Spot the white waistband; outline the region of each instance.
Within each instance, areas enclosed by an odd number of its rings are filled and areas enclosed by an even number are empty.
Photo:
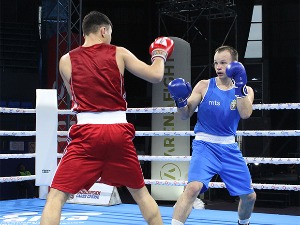
[[[126,112],[124,111],[113,111],[109,112],[82,112],[77,114],[77,124],[110,124],[123,123],[127,123],[126,114]]]
[[[235,136],[220,136],[212,135],[205,133],[201,132],[197,132],[199,133],[196,133],[195,140],[200,140],[212,143],[225,144],[231,144],[235,143]]]

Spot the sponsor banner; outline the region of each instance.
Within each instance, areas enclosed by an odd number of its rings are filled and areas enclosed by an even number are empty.
[[[163,81],[152,86],[152,107],[175,107],[174,102],[169,93],[167,86],[170,81],[176,78],[183,78],[189,83],[191,79],[191,51],[189,43],[179,38],[171,37],[174,41],[174,51],[171,57],[166,61],[165,70]],[[165,136],[159,137],[152,137],[152,156],[174,156],[178,155],[182,156],[186,156],[190,155],[190,137],[181,137]],[[189,162],[151,162],[151,179],[186,180],[188,171]],[[190,120],[181,120],[176,114],[172,113],[173,114],[152,114],[152,131],[163,131],[190,130]],[[153,185],[151,187],[151,195],[157,200],[176,200],[183,191],[183,187],[176,187]]]
[[[71,195],[69,199],[68,198],[67,203],[87,204],[94,205],[111,205],[120,204],[121,202],[118,192],[116,187],[107,185],[102,183],[95,183],[88,191],[86,190],[82,190],[77,193],[78,194],[72,195]]]
[[[58,119],[57,96],[57,91],[54,89],[37,89],[36,92],[36,147],[35,170],[36,178],[35,182],[36,186],[49,186],[51,182],[57,167],[57,135]]]

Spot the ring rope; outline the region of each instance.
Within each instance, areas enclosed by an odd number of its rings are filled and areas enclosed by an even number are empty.
[[[274,158],[266,157],[268,158],[250,157],[243,157],[246,161],[246,163],[250,163],[271,164],[277,164],[275,165],[284,164],[288,164],[286,165],[293,164],[300,164],[300,158]],[[142,155],[138,155],[138,159],[141,161],[168,161],[172,162],[185,161],[189,161],[191,160],[191,156],[156,156]],[[37,153],[28,153],[26,154],[0,154],[0,160],[3,159],[11,159],[30,158],[35,158],[36,154]],[[57,153],[57,157],[60,158],[64,155],[61,153]]]
[[[0,136],[36,136],[36,131],[0,131]]]
[[[0,113],[36,113],[36,109],[31,109],[15,108],[10,108],[0,107]]]
[[[289,185],[283,184],[285,185],[277,184],[264,184],[252,183],[252,187],[256,189],[260,189],[279,190],[298,191],[300,191],[300,185]],[[156,185],[175,186],[185,186],[187,183],[187,181],[182,181],[162,180],[155,180],[145,179],[145,183],[147,184]],[[210,188],[226,188],[226,187],[225,183],[221,182],[210,182],[209,185]]]
[[[253,110],[271,110],[275,109],[279,110],[286,109],[300,109],[300,103],[278,103],[276,104],[253,104]],[[177,112],[177,107],[150,107],[148,108],[128,108],[126,112],[129,113],[172,113]],[[12,108],[0,107],[0,113],[36,113],[36,110],[34,109]],[[74,114],[76,113],[70,110],[58,110],[58,113],[63,115],[66,114]]]
[[[300,136],[300,130],[277,130],[279,131],[273,130],[257,130],[255,131],[246,130],[242,131],[237,131],[236,136]],[[135,137],[136,136],[195,136],[195,135],[194,131],[136,131]]]
[[[36,179],[36,175],[29,175],[27,176],[20,176],[4,177],[0,177],[0,183],[15,182],[19,182],[29,180],[34,180]]]
[[[243,130],[245,131],[237,131],[236,137],[237,136],[300,136],[300,130],[257,130],[253,131],[247,130]],[[194,131],[136,131],[135,136],[195,136],[195,135]],[[36,131],[1,131],[0,129],[0,136],[34,136],[36,135]],[[67,136],[68,132],[69,131],[58,131],[57,134],[59,136]]]
[[[300,158],[268,158],[248,157],[244,157],[247,163],[252,163],[271,164],[300,164]],[[178,161],[189,161],[191,160],[191,156],[155,156],[139,155],[138,158],[141,161],[173,161],[171,162]]]
[[[27,153],[25,154],[0,154],[0,160],[5,159],[14,159],[29,158],[34,158],[36,157],[36,153]]]
[[[300,185],[289,185],[283,184],[285,185],[277,184],[263,184],[253,183],[252,186],[253,188],[258,189],[280,190],[293,191],[300,191]],[[172,186],[185,186],[187,185],[187,181],[182,181],[162,180],[155,180],[145,179],[145,184],[157,185]],[[24,176],[4,177],[0,177],[0,183],[15,182],[19,182],[29,180],[34,180],[36,179],[36,175],[31,175],[29,176]],[[226,188],[226,185],[222,182],[210,182],[209,185],[210,188]]]

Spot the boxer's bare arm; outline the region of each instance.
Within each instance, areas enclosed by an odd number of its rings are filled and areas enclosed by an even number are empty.
[[[160,37],[155,39],[155,41],[150,45],[149,50],[151,57],[152,64],[149,65],[138,59],[135,55],[125,48],[121,47],[117,47],[117,63],[121,74],[124,74],[124,70],[126,69],[130,72],[136,76],[145,80],[152,83],[157,83],[161,81],[163,77],[164,73],[164,64],[167,58],[171,56],[174,48],[174,44],[173,40],[167,37]]]
[[[142,61],[138,59],[135,55],[125,48],[121,47],[117,47],[117,62],[121,75],[122,73],[123,75],[126,68],[129,72],[138,77],[152,83],[157,83],[161,81],[163,77],[164,71],[164,61],[163,59],[159,59],[155,60],[153,64],[149,65]]]
[[[66,55],[62,56],[59,62],[59,71],[64,82],[64,84],[67,90],[69,95],[71,96],[70,83],[71,75],[72,71],[71,62],[69,54],[64,54]]]

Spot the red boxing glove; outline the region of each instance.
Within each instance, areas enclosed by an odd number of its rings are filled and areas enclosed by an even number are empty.
[[[155,39],[155,41],[150,45],[149,50],[149,52],[151,56],[151,61],[153,62],[157,56],[158,57],[163,58],[166,63],[166,59],[168,59],[171,55],[174,49],[174,41],[171,39],[167,37],[159,37]]]

